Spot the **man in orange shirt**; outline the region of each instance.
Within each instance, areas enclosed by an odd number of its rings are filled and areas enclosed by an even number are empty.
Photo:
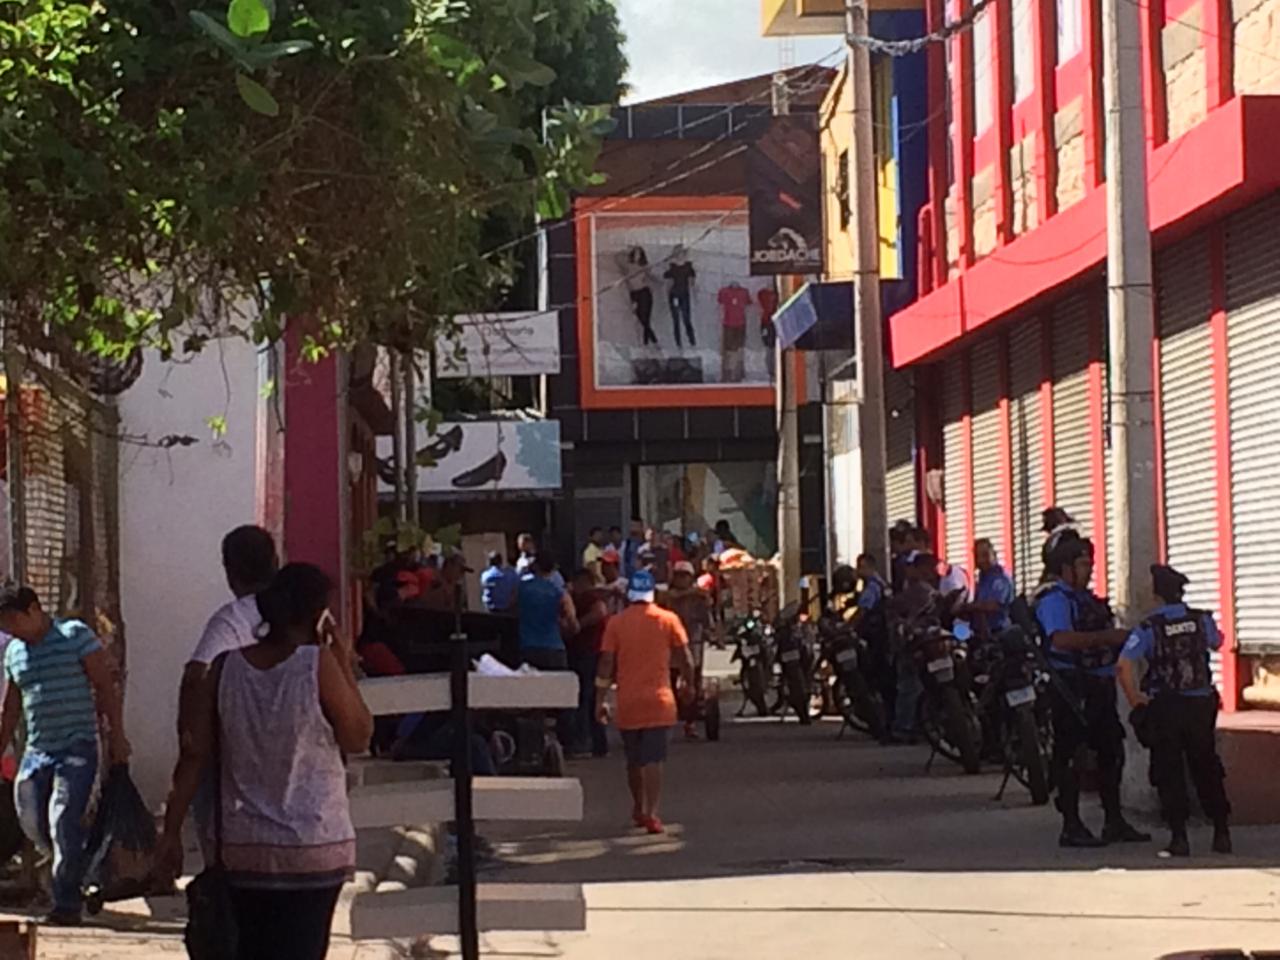
[[[611,618],[604,634],[597,678],[597,716],[603,725],[610,721],[606,694],[617,681],[617,721],[627,756],[628,782],[633,800],[633,822],[653,835],[665,832],[658,813],[669,730],[677,721],[676,694],[671,685],[671,669],[679,670],[682,698],[693,693],[694,667],[689,651],[687,635],[678,616],[655,605],[656,582],[651,571],[639,570],[630,577],[627,609]]]

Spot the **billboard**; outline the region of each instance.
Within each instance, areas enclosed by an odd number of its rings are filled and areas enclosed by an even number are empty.
[[[748,218],[745,199],[737,198],[724,209],[689,209],[663,198],[652,198],[652,204],[636,212],[598,212],[579,219],[588,244],[584,314],[590,318],[585,355],[594,359],[587,373],[596,389],[740,386],[767,387],[772,381],[772,319],[779,303],[772,280],[752,279],[749,258]]]
[[[560,423],[556,420],[505,420],[447,421],[438,425],[434,435],[428,435],[425,425],[419,424],[418,451],[419,466],[417,484],[420,494],[457,496],[469,493],[517,492],[554,492],[562,486]],[[385,459],[391,457],[391,437],[379,437],[379,455]],[[390,492],[393,486],[383,481],[380,485],[381,492]]]
[[[811,116],[775,118],[764,135],[749,150],[747,179],[750,207],[750,273],[757,276],[821,274],[824,263],[822,174],[818,134]]]
[[[533,375],[552,375],[560,373],[559,318],[558,311],[536,313],[506,313],[463,315],[455,317],[455,334],[438,347],[436,354],[436,375],[440,378],[480,378]]]

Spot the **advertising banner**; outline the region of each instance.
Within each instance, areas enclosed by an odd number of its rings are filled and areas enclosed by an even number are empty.
[[[512,376],[560,374],[559,317],[556,311],[538,313],[504,313],[455,316],[456,336],[442,343],[436,353],[436,375],[440,378],[483,378]]]
[[[596,388],[743,385],[766,385],[772,382],[773,317],[779,303],[772,280],[752,279],[749,261],[746,205],[723,212],[678,210],[592,215],[591,220],[595,381]]]
[[[438,426],[434,435],[428,435],[425,426],[420,424],[417,455],[419,466],[417,484],[420,493],[434,496],[502,492],[550,493],[560,489],[562,482],[561,444],[559,420],[505,420],[491,420],[444,422]],[[391,457],[391,437],[380,437],[378,454],[386,460]],[[381,492],[389,492],[393,487],[384,481],[379,484]]]
[[[802,275],[821,273],[823,268],[823,207],[820,144],[812,116],[774,118],[767,132],[751,148],[748,154],[748,188],[750,207],[750,271],[753,276]]]

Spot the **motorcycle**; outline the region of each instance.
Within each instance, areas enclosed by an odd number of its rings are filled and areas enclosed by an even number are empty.
[[[959,592],[939,597],[933,609],[909,627],[908,648],[919,666],[923,689],[919,702],[917,721],[919,729],[931,746],[934,755],[941,755],[957,763],[969,774],[980,773],[982,732],[971,691],[970,674],[966,651],[947,625],[959,597]]]
[[[834,685],[833,699],[844,721],[841,732],[847,727],[868,733],[877,740],[883,740],[888,732],[888,714],[883,698],[876,688],[870,647],[855,626],[847,624],[833,614],[829,614],[819,623],[823,658],[830,667]]]
[[[769,714],[766,698],[773,666],[771,656],[775,629],[764,621],[762,612],[757,610],[737,622],[732,629],[731,638],[735,648],[731,661],[740,663],[740,683],[745,697],[737,716],[742,716],[748,703],[755,707],[758,717]]]
[[[801,724],[806,725],[812,723],[810,678],[813,674],[814,662],[814,647],[813,628],[806,614],[802,613],[799,602],[791,604],[780,613],[776,635],[776,654],[778,700],[775,709],[781,713],[784,706],[789,706],[796,714]]]
[[[983,729],[983,741],[1004,765],[1004,778],[995,799],[1001,800],[1011,778],[1029,790],[1034,805],[1043,805],[1049,802],[1050,792],[1047,761],[1051,731],[1048,707],[1044,696],[1050,682],[1049,668],[1037,646],[1029,640],[1021,628],[1015,625],[973,651],[974,688]]]

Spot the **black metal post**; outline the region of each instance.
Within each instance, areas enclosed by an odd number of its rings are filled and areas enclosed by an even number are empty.
[[[454,597],[456,613],[451,676],[451,714],[455,737],[453,771],[455,802],[455,826],[457,841],[457,865],[460,951],[463,960],[480,960],[479,948],[475,848],[475,827],[473,809],[472,719],[469,704],[469,679],[470,667],[467,635],[464,631],[461,612],[463,599],[460,583]]]

